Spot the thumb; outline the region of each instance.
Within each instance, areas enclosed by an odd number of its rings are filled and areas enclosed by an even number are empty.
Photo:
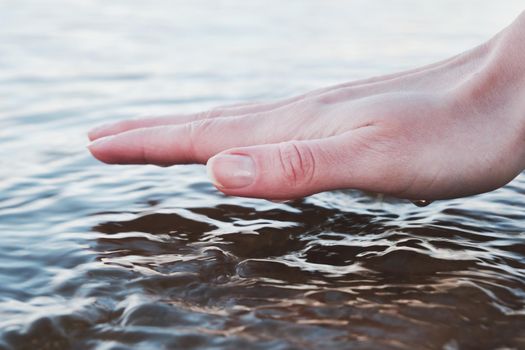
[[[364,162],[364,155],[358,151],[365,147],[360,147],[356,137],[351,133],[322,139],[299,141],[291,141],[275,144],[268,144],[231,149],[222,152],[209,159],[207,163],[207,171],[212,181],[219,190],[229,195],[270,199],[289,199],[302,197],[323,191],[344,188],[361,188],[366,187],[368,171],[371,167],[358,164]]]

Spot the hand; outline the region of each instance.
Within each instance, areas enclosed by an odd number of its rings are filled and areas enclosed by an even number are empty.
[[[483,45],[443,62],[407,72],[345,84],[312,92],[298,97],[277,102],[224,107],[193,115],[181,115],[124,121],[99,127],[88,133],[93,143],[88,147],[95,157],[106,163],[170,165],[192,163],[207,163],[208,172],[217,188],[228,195],[278,199],[291,199],[333,189],[351,188],[388,194],[402,198],[432,200],[470,195],[492,190],[504,185],[521,172],[525,165],[524,129],[525,123],[525,67],[524,63],[525,21],[523,14],[514,24]]]

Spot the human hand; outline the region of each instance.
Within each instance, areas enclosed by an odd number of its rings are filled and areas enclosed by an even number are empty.
[[[106,163],[168,165],[194,163],[207,164],[208,171],[217,188],[228,195],[255,197],[270,199],[291,199],[333,189],[350,188],[393,195],[401,198],[430,200],[465,196],[493,190],[505,184],[521,172],[525,165],[524,128],[525,109],[523,95],[525,80],[524,54],[513,48],[516,43],[524,42],[523,17],[486,44],[443,62],[407,72],[350,83],[316,91],[294,98],[276,102],[224,107],[193,115],[181,115],[124,121],[99,127],[88,133],[93,143],[88,147],[95,157]]]

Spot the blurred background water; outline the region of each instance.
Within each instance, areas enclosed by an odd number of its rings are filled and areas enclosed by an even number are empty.
[[[451,56],[484,41],[513,20],[523,8],[523,1],[309,0],[147,1],[129,0],[0,0],[0,349],[321,349],[525,349],[525,178],[521,176],[499,191],[466,199],[438,202],[422,209],[395,199],[382,200],[352,191],[330,192],[285,204],[221,196],[208,182],[202,166],[181,166],[164,169],[147,166],[105,166],[92,159],[85,148],[87,130],[99,123],[146,114],[198,111],[216,105],[289,96],[323,86],[422,65]]]

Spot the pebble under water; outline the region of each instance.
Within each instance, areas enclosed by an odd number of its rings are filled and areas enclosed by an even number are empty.
[[[106,166],[93,159],[86,150],[86,132],[97,124],[148,113],[187,112],[235,102],[282,97],[326,85],[433,62],[478,44],[512,20],[522,8],[521,0],[502,4],[486,1],[442,2],[366,0],[329,2],[320,0],[188,1],[0,1],[0,278],[0,349],[381,349],[525,349],[525,176],[521,176],[503,188],[488,194],[418,207],[407,201],[376,197],[355,191],[333,191],[286,203],[221,196],[208,181],[203,167],[194,165],[165,168],[146,166]]]

